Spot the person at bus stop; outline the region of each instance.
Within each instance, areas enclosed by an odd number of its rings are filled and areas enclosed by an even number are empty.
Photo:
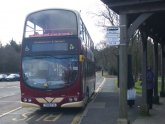
[[[148,66],[147,71],[146,77],[147,91],[147,102],[149,109],[152,109],[153,100],[153,96],[154,82],[154,74],[150,66],[149,68]]]
[[[128,72],[128,77],[127,90],[127,104],[131,107],[135,104],[135,100],[136,94],[134,87],[134,81],[133,76],[131,72]]]

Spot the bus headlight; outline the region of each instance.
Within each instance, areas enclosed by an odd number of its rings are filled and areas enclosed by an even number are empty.
[[[23,102],[27,102],[28,101],[27,98],[23,98]]]
[[[78,97],[80,94],[80,92],[77,92]]]
[[[76,97],[74,97],[74,101],[77,102],[78,100],[78,98]]]
[[[72,102],[74,100],[71,98],[69,98],[69,102]]]
[[[32,99],[30,98],[29,97],[28,102],[32,102]]]

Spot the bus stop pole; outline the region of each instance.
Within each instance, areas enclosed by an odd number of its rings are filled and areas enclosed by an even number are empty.
[[[128,41],[127,32],[127,15],[125,14],[121,14],[120,17],[120,38],[119,55],[119,117],[117,121],[117,124],[127,124],[129,123],[127,115],[127,77],[128,73],[127,75],[128,70],[127,65],[128,67],[127,60],[128,62],[127,56],[128,58],[127,53],[127,45]]]
[[[142,53],[142,105],[140,107],[140,113],[144,115],[148,115],[149,111],[147,103],[147,88],[146,79],[147,67],[146,69],[147,65],[147,39],[148,37],[146,33],[147,32],[141,31],[142,43],[143,48]]]
[[[163,44],[161,44],[161,54],[162,52],[161,57],[161,82],[162,80],[161,86],[161,90],[160,95],[161,97],[165,97],[165,84],[163,83],[165,83],[164,79],[165,71],[165,67],[164,62],[165,64],[165,45]]]

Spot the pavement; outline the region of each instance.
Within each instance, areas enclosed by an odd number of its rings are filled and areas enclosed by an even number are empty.
[[[100,88],[94,99],[89,103],[85,110],[79,123],[80,124],[117,124],[117,121],[119,113],[119,96],[117,88],[115,82],[118,79],[114,78],[105,78],[102,84],[103,84]],[[165,124],[165,98],[160,98],[160,105],[153,105],[153,109],[151,110],[150,111],[150,115],[148,116],[141,116],[139,110],[140,110],[139,106],[141,105],[141,100],[142,102],[141,96],[137,95],[136,98],[135,105],[132,107],[130,109],[129,105],[127,109],[128,111],[128,119],[130,122],[130,124]]]
[[[148,116],[138,116],[137,119],[131,124],[165,124],[165,98],[160,98],[159,102],[161,103],[159,105],[155,105],[154,103],[153,108],[151,111],[150,109],[150,115]]]

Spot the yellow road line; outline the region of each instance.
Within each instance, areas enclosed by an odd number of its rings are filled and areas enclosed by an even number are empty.
[[[105,82],[105,77],[102,82],[96,90],[95,92],[98,93],[101,89],[103,85]]]
[[[78,112],[80,113],[77,113],[75,117],[73,119],[71,123],[72,124],[78,124],[81,118],[81,116],[83,112]]]
[[[80,124],[80,123],[82,120],[82,118],[86,112],[88,108],[87,106],[86,109],[84,111],[77,113],[75,117],[73,119],[71,123],[72,124]],[[102,87],[105,82],[105,77],[102,82],[99,86],[95,91],[95,95],[96,94],[100,91]],[[93,97],[96,98],[96,95]],[[92,102],[94,100],[93,98]]]

